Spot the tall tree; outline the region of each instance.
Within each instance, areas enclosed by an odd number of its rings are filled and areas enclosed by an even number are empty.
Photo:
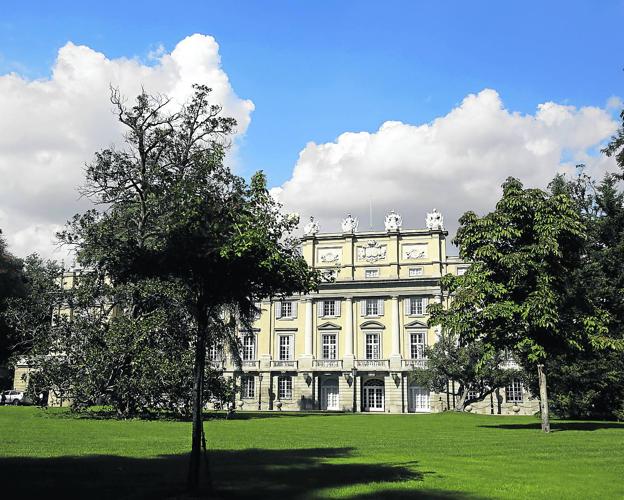
[[[9,358],[16,350],[16,337],[15,332],[11,325],[6,320],[6,311],[8,304],[13,298],[23,296],[25,292],[23,269],[23,261],[11,254],[8,250],[6,242],[0,228],[0,367],[4,366]]]
[[[307,265],[290,234],[298,222],[295,218],[281,215],[279,206],[268,193],[264,174],[254,174],[249,185],[223,165],[228,139],[235,126],[234,119],[220,116],[221,108],[209,101],[210,89],[196,85],[193,98],[176,112],[168,113],[171,102],[166,98],[142,93],[132,107],[127,107],[116,90],[111,94],[119,119],[127,128],[124,148],[100,151],[87,169],[83,193],[104,208],[75,216],[60,237],[62,241],[76,246],[79,262],[85,267],[97,269],[114,284],[137,283],[147,279],[160,279],[184,288],[187,299],[183,306],[191,318],[194,343],[193,406],[192,448],[188,481],[190,490],[198,489],[203,426],[202,418],[206,349],[215,343],[238,322],[248,326],[255,313],[255,302],[264,297],[305,292],[316,286],[319,277]],[[229,313],[224,320],[221,314],[225,309]]]
[[[509,178],[503,185],[503,194],[494,211],[481,217],[472,212],[465,213],[460,219],[460,226],[454,242],[459,248],[461,257],[472,264],[463,276],[444,276],[442,286],[454,297],[447,311],[440,304],[431,306],[432,323],[454,332],[466,341],[482,340],[488,356],[507,348],[518,355],[527,368],[537,369],[538,374],[543,432],[549,432],[547,385],[543,362],[553,355],[571,349],[583,349],[587,344],[603,345],[606,340],[602,314],[572,283],[574,272],[580,265],[585,238],[585,228],[571,198],[565,194],[551,195],[539,189],[525,189],[517,179]]]

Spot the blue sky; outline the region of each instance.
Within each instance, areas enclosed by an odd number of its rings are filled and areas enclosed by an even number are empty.
[[[621,94],[623,79],[621,27],[624,16],[623,1],[477,2],[367,1],[143,2],[83,2],[58,0],[54,2],[4,2],[0,19],[0,74],[12,71],[34,78],[48,76],[58,49],[68,41],[89,46],[111,58],[136,56],[144,59],[161,42],[168,51],[185,36],[197,32],[213,35],[220,45],[222,64],[239,96],[253,100],[256,106],[251,125],[241,145],[241,164],[246,172],[264,168],[273,184],[278,185],[289,177],[297,156],[308,141],[329,142],[345,131],[376,130],[386,119],[422,124],[448,112],[468,94],[487,88],[496,88],[509,110],[532,114],[537,104],[545,101],[602,107],[610,96]]]
[[[483,214],[494,206],[505,178],[513,175],[529,185],[544,188],[556,173],[574,173],[576,164],[584,163],[595,177],[616,167],[599,152],[619,124],[624,73],[623,42],[624,1],[427,1],[210,1],[0,2],[0,224],[14,253],[23,256],[35,250],[47,256],[54,255],[54,234],[73,214],[87,208],[87,201],[76,196],[84,165],[96,151],[120,140],[120,130],[109,110],[108,84],[117,78],[122,88],[171,93],[184,100],[195,77],[214,87],[228,113],[240,120],[233,165],[245,176],[261,168],[285,210],[318,217],[323,230],[338,230],[340,218],[350,212],[368,226],[369,207],[373,205],[373,226],[379,228],[390,208],[402,214],[406,228],[423,227],[425,213],[435,207],[443,212],[451,237],[461,214],[469,209]]]

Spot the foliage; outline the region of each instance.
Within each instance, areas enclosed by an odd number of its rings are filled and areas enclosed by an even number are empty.
[[[490,357],[486,355],[486,347],[482,341],[476,340],[463,344],[458,337],[449,332],[443,332],[435,344],[426,347],[425,352],[427,359],[426,368],[416,369],[409,375],[417,385],[426,387],[433,391],[442,393],[448,390],[450,381],[458,383],[453,399],[457,396],[456,410],[463,411],[468,405],[482,400],[498,388],[508,385],[512,379],[519,377],[519,370],[508,368],[505,363],[510,359],[501,351]]]
[[[0,230],[0,367],[4,365],[9,357],[16,350],[15,341],[15,332],[11,326],[7,323],[5,312],[9,302],[12,298],[21,296],[25,293],[23,279],[23,261],[10,253],[7,248],[6,242],[2,235],[2,230]]]

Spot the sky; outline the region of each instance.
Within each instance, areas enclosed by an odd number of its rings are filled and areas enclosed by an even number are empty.
[[[122,131],[110,113],[108,86],[114,84],[131,97],[143,86],[149,91],[168,93],[179,103],[188,97],[192,83],[204,83],[214,88],[214,97],[239,124],[229,163],[242,176],[264,169],[276,198],[305,219],[315,214],[324,231],[336,231],[347,211],[360,218],[360,228],[369,228],[369,206],[373,207],[373,227],[381,227],[384,215],[392,208],[402,214],[405,228],[423,227],[426,212],[435,207],[443,213],[451,236],[464,210],[491,211],[507,176],[519,177],[527,186],[544,187],[557,172],[573,173],[580,162],[596,177],[616,166],[598,152],[620,124],[623,73],[621,26],[624,15],[624,1],[478,2],[368,1],[142,2],[8,2],[0,0],[0,225],[13,253],[23,256],[34,251],[61,259],[66,251],[54,246],[53,234],[74,214],[89,206],[75,191],[82,180],[82,169],[97,150],[119,142]]]

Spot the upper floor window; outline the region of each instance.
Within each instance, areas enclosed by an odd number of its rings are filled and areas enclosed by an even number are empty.
[[[424,268],[420,267],[409,268],[409,277],[413,277],[422,276],[423,274],[423,269]]]
[[[220,345],[216,344],[212,344],[209,349],[208,352],[208,360],[211,361],[220,361],[222,357],[222,350]]]
[[[252,334],[244,334],[242,340],[242,359],[250,361],[255,359],[256,356],[255,351],[255,336]]]
[[[423,315],[426,313],[427,301],[427,297],[411,297],[407,299],[407,309],[408,315]]]
[[[379,333],[367,333],[365,336],[365,355],[366,359],[380,359],[380,337]]]
[[[318,303],[319,316],[324,317],[335,317],[340,316],[340,301],[332,299],[330,300],[324,300]]]
[[[279,335],[279,360],[293,360],[293,335]]]
[[[410,351],[411,359],[425,359],[425,332],[416,332],[410,334]]]
[[[323,334],[322,337],[322,353],[323,359],[328,359],[333,360],[337,359],[337,338],[336,334]]]
[[[457,270],[457,275],[460,276],[465,274],[468,268],[469,267],[463,266],[465,267],[458,267]]]
[[[382,316],[384,313],[384,299],[363,299],[361,303],[361,310],[362,316]]]
[[[241,380],[241,394],[242,398],[255,398],[255,378],[252,376],[243,376]]]
[[[375,278],[379,277],[379,269],[375,268],[373,269],[365,269],[365,278],[369,279],[370,278]]]
[[[513,379],[510,384],[506,388],[506,401],[512,403],[518,403],[523,401],[523,390],[521,381],[518,379]]]
[[[278,379],[278,399],[292,399],[292,377],[288,376],[280,376]]]
[[[297,317],[297,301],[281,301],[276,303],[276,316],[278,319],[283,318],[287,318],[289,319]]]

